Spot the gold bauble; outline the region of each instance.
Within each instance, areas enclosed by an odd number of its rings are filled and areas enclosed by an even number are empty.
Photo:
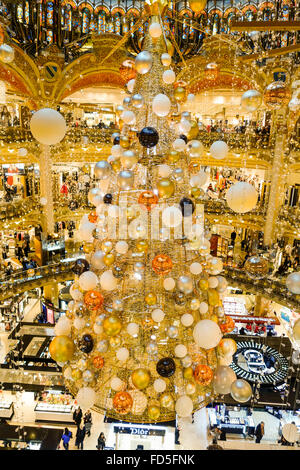
[[[160,414],[160,407],[156,405],[149,405],[148,408],[148,414],[149,418],[153,421],[155,421],[159,418]]]
[[[61,362],[63,363],[70,360],[72,357],[74,353],[74,344],[71,338],[67,337],[69,336],[61,335],[63,336],[58,336],[53,339],[50,344],[49,349],[50,354],[52,359],[56,361],[57,362]]]
[[[179,160],[181,156],[181,155],[178,151],[174,150],[172,150],[168,153],[167,157],[167,161],[170,163],[177,163]]]
[[[186,90],[182,86],[178,86],[174,91],[174,97],[177,102],[182,103],[186,98]]]
[[[136,242],[136,250],[140,253],[146,253],[148,249],[148,242],[145,240],[140,240]]]
[[[189,5],[193,12],[197,13],[201,12],[205,8],[207,1],[205,0],[189,0]]]
[[[262,102],[262,97],[261,93],[256,90],[247,90],[242,96],[241,101],[241,105],[244,110],[248,112],[253,112],[257,110],[260,106]]]
[[[213,321],[218,324],[219,318],[218,320],[218,316],[214,314],[215,315],[213,315],[209,318],[212,322]]]
[[[200,290],[204,290],[204,291],[208,289],[209,285],[208,280],[206,279],[200,279],[198,283],[198,286]]]
[[[120,146],[125,149],[128,149],[130,146],[130,140],[127,136],[121,135],[120,138]]]
[[[210,306],[218,306],[220,302],[220,300],[218,292],[216,289],[208,289],[208,302]]]
[[[103,321],[103,329],[105,333],[109,336],[115,336],[121,331],[122,325],[122,324],[118,317],[114,316],[110,316]]]
[[[169,0],[145,0],[144,7],[145,10],[148,15],[159,15],[161,16],[167,7],[169,2]]]
[[[156,304],[157,300],[157,296],[152,292],[150,292],[145,295],[145,303],[146,301],[147,305],[150,305],[151,306]]]
[[[267,86],[264,92],[264,96],[263,97],[265,105],[272,109],[278,109],[283,106],[288,104],[291,98],[291,90],[285,82],[279,81],[275,81]]]
[[[112,336],[109,340],[110,346],[115,349],[116,348],[120,346],[121,344],[121,340],[120,336]]]
[[[174,401],[172,395],[168,393],[164,393],[160,398],[160,403],[162,407],[167,409],[172,410],[174,409]]]
[[[85,174],[89,174],[90,170],[90,169],[89,165],[85,164],[81,169]]]
[[[195,383],[191,382],[188,382],[185,387],[185,390],[188,395],[193,395],[196,391],[196,387]]]
[[[124,121],[120,118],[118,122],[118,126],[120,130],[121,132],[122,130],[124,125]]]
[[[234,355],[237,350],[237,345],[235,341],[233,339],[229,338],[222,338],[217,347],[217,351],[220,356]]]
[[[115,257],[113,253],[107,253],[105,256],[104,254],[103,261],[106,266],[110,266],[114,263],[115,259]]]
[[[151,378],[150,371],[144,368],[139,368],[132,372],[131,378],[133,385],[140,390],[146,389],[145,388],[149,385]]]
[[[120,159],[116,159],[118,160],[115,160],[111,162],[111,166],[114,172],[119,172],[121,168],[121,164]]]
[[[163,178],[158,181],[157,186],[159,197],[163,198],[167,198],[172,197],[175,191],[175,185],[173,181],[168,178]]]
[[[113,247],[113,246],[112,242],[108,241],[104,241],[101,245],[101,249],[106,253],[110,253],[112,251]]]
[[[184,367],[183,373],[183,377],[187,380],[191,380],[193,377],[193,371],[192,367],[186,367],[185,369]]]
[[[197,138],[199,132],[199,128],[197,122],[195,121],[191,121],[191,126],[190,130],[187,135],[188,140],[193,140]]]
[[[73,380],[76,381],[80,380],[82,376],[82,372],[78,369],[72,369],[71,375]]]
[[[201,196],[202,192],[201,188],[194,187],[192,188],[191,189],[190,193],[193,198],[197,199]]]
[[[83,247],[83,251],[85,254],[89,254],[89,253],[93,252],[94,248],[94,247],[93,243],[90,243],[84,242]]]

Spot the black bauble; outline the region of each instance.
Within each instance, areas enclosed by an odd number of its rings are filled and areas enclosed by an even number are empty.
[[[183,140],[184,140],[187,145],[188,139],[185,135],[184,135],[183,134],[178,137]]]
[[[166,357],[159,360],[156,366],[156,369],[159,375],[163,377],[169,377],[173,375],[175,373],[176,367],[175,363],[173,359],[169,357]]]
[[[82,258],[76,260],[72,268],[73,273],[77,274],[75,275],[80,275],[86,271],[89,271],[89,264],[87,260]]]
[[[185,197],[181,199],[180,203],[179,203],[181,208],[182,214],[185,217],[189,217],[194,213],[195,209],[195,205],[193,201],[189,198]]]
[[[113,145],[119,145],[120,143],[120,136],[116,136],[113,141]]]
[[[93,350],[94,342],[92,336],[88,334],[85,334],[80,340],[78,344],[79,349],[84,353],[88,354],[89,353]]]
[[[144,127],[140,132],[138,138],[139,136],[139,141],[141,145],[147,148],[150,148],[156,146],[159,140],[159,135],[156,129],[155,129],[151,127]]]
[[[110,204],[112,203],[113,195],[109,193],[107,194],[103,197],[103,202],[106,204]]]

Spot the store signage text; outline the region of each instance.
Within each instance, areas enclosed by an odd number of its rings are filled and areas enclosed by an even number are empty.
[[[165,430],[157,429],[142,428],[132,427],[118,427],[114,426],[114,432],[117,433],[123,433],[132,435],[149,436],[164,436],[165,434]]]

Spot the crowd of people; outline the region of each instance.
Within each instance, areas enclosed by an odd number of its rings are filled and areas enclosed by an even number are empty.
[[[76,427],[75,443],[75,447],[79,450],[84,450],[84,441],[86,436],[91,436],[92,420],[92,415],[90,410],[87,410],[84,415],[79,405],[74,411],[73,416],[73,420]],[[65,450],[69,450],[69,443],[73,436],[72,432],[66,427],[62,436],[63,446]],[[99,450],[104,450],[106,441],[105,435],[101,431],[97,440],[97,444],[96,448]]]

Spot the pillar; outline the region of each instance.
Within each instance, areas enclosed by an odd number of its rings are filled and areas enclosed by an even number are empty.
[[[59,303],[58,301],[59,293],[58,287],[58,283],[57,282],[53,282],[44,286],[44,298],[49,301],[53,303],[57,308]]]
[[[48,235],[53,233],[54,229],[54,206],[53,199],[52,176],[52,163],[50,150],[50,146],[45,145],[41,145],[42,150],[40,156],[40,160],[39,164],[40,170],[40,189],[41,203],[43,208],[42,213],[42,224],[43,232]]]

